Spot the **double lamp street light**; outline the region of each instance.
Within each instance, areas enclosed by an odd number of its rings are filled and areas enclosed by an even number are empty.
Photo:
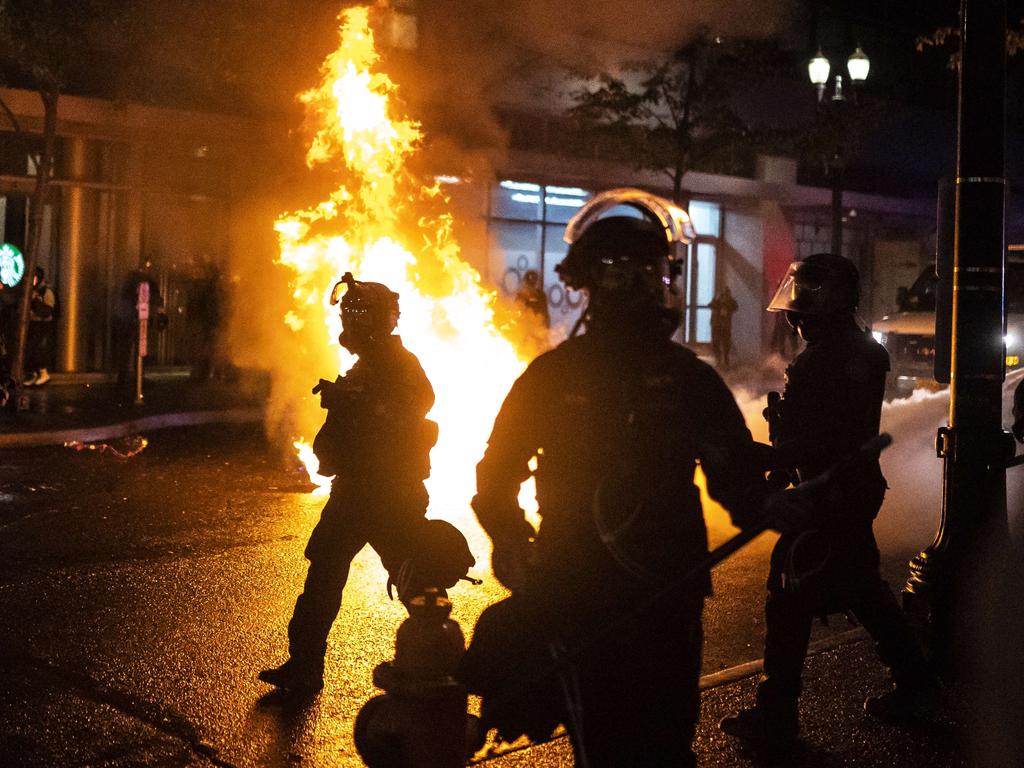
[[[845,106],[847,102],[843,87],[843,73],[835,73],[830,99],[825,97],[832,66],[819,47],[818,53],[808,62],[808,72],[811,83],[816,87],[819,107],[830,112],[828,116],[834,124],[838,136],[842,136],[843,127],[841,123],[845,118]],[[844,162],[842,140],[837,140],[828,157],[828,171],[831,181],[832,198],[831,203],[832,224],[831,229],[832,241],[831,252],[842,256],[842,206],[843,184],[842,174]],[[852,100],[856,103],[855,85],[866,80],[870,67],[870,61],[859,44],[847,60],[847,71],[851,86]]]

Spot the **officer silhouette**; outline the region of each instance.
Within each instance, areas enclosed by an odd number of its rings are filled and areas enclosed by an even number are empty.
[[[310,568],[288,627],[289,657],[282,665],[259,672],[259,680],[293,692],[315,692],[322,687],[327,637],[339,611],[351,561],[368,542],[380,556],[392,582],[397,583],[399,597],[405,602],[428,586],[446,588],[465,575],[473,560],[463,535],[446,522],[424,520],[429,498],[423,482],[430,473],[429,453],[437,438],[437,425],[425,417],[434,403],[434,392],[417,358],[404,347],[399,336],[393,334],[399,317],[398,295],[379,283],[357,281],[348,272],[334,290],[331,303],[340,303],[343,330],[338,341],[359,358],[349,372],[332,383],[322,379],[315,389],[328,416],[313,445],[323,475],[333,476],[331,495],[305,549]]]
[[[741,524],[756,517],[764,485],[753,442],[733,397],[714,370],[670,338],[680,319],[670,295],[673,241],[686,237],[669,201],[633,189],[599,195],[580,211],[567,228],[568,254],[557,270],[566,286],[587,292],[586,331],[538,357],[515,383],[500,410],[477,474],[476,515],[493,542],[493,574],[514,593],[482,614],[460,673],[469,690],[482,696],[482,724],[510,740],[524,733],[541,740],[561,721],[569,730],[577,765],[695,765],[691,744],[699,710],[698,682],[702,639],[701,610],[711,585],[707,573],[670,591],[653,609],[636,614],[636,607],[707,553],[706,531],[693,472],[699,459],[711,492]],[[533,458],[542,524],[535,532],[515,499]],[[645,218],[599,215],[622,203],[635,207]]]

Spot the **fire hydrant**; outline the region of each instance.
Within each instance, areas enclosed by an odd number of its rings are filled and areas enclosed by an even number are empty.
[[[452,768],[465,765],[475,746],[475,718],[467,714],[467,693],[454,677],[457,666],[465,650],[464,636],[458,623],[450,618],[451,602],[436,589],[427,589],[424,595],[412,598],[408,604],[409,616],[397,630],[394,662],[382,662],[373,672],[374,684],[386,692],[372,698],[363,706],[355,721],[355,744],[365,764],[371,768]]]

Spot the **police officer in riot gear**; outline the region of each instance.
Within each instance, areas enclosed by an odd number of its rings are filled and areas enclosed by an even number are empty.
[[[684,213],[667,201],[637,190],[617,190],[598,196],[579,212],[567,228],[568,254],[556,270],[567,286],[587,292],[586,331],[538,357],[514,384],[496,419],[486,452],[478,467],[474,511],[493,542],[493,572],[514,594],[482,614],[459,673],[471,692],[482,695],[482,723],[509,741],[524,733],[541,740],[560,722],[569,728],[577,765],[694,765],[691,743],[699,709],[698,681],[702,643],[701,610],[711,583],[707,573],[679,586],[678,577],[707,553],[706,531],[693,472],[699,459],[711,492],[741,524],[755,518],[765,488],[753,441],[733,397],[713,369],[669,338],[680,320],[670,296],[674,240],[686,238]],[[542,526],[535,532],[516,501],[533,459]],[[599,215],[623,202],[644,213],[644,218]],[[637,606],[675,583],[654,607],[637,612]]]
[[[437,426],[425,416],[434,403],[434,392],[417,358],[403,347],[400,337],[393,334],[399,315],[398,295],[379,283],[357,281],[347,272],[332,294],[332,303],[340,303],[343,330],[338,341],[359,358],[350,371],[333,382],[322,380],[315,389],[328,416],[313,445],[323,475],[334,476],[331,495],[304,551],[310,564],[302,594],[298,597],[288,629],[290,658],[282,665],[259,673],[260,680],[290,691],[311,692],[321,689],[327,635],[339,611],[351,561],[367,542],[376,550],[405,602],[424,586],[450,587],[473,562],[461,533],[445,522],[424,520],[429,498],[423,482],[430,472],[429,452],[437,438]],[[422,547],[432,541],[443,541],[447,559],[460,561],[454,564],[430,562]]]
[[[786,747],[798,736],[798,698],[813,616],[850,610],[875,640],[882,660],[891,668],[895,686],[891,691],[865,701],[867,712],[894,720],[926,715],[936,704],[935,682],[924,661],[923,652],[879,570],[879,553],[871,527],[888,487],[876,459],[831,486],[825,496],[815,499],[804,520],[790,519],[772,554],[767,585],[764,672],[754,707],[722,720],[721,730],[754,744],[769,747]],[[778,465],[798,482],[813,479],[878,435],[882,402],[889,363],[887,352],[859,325],[855,312],[859,298],[859,274],[852,262],[840,256],[821,252],[791,265],[767,311],[782,312],[807,345],[788,368],[784,396],[770,409]]]

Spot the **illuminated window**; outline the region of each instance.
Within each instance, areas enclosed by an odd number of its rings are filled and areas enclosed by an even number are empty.
[[[593,196],[590,191],[574,186],[545,185],[519,180],[503,180],[493,187],[489,222],[492,246],[489,265],[491,279],[505,296],[515,296],[527,271],[536,271],[547,296],[552,327],[558,327],[567,332],[575,322],[582,307],[582,295],[578,292],[565,290],[555,271],[555,266],[563,260],[568,249],[564,239],[565,224]]]
[[[681,251],[680,258],[683,262],[678,288],[683,298],[683,320],[678,337],[685,343],[694,344],[711,343],[711,311],[708,305],[717,293],[718,251],[721,232],[721,206],[716,203],[695,200],[690,202],[687,209],[697,234],[696,242]]]

